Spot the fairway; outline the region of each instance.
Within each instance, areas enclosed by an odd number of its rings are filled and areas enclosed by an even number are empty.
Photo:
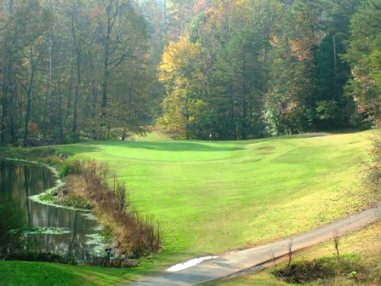
[[[366,205],[368,199],[361,186],[361,174],[371,144],[369,139],[373,133],[367,132],[321,136],[292,136],[269,139],[235,142],[168,141],[150,141],[116,142],[87,143],[57,147],[61,151],[73,153],[72,159],[93,159],[106,162],[121,180],[126,184],[130,194],[131,208],[141,214],[153,216],[160,226],[163,238],[163,250],[161,256],[168,257],[173,256],[184,257],[223,252],[232,249],[246,247],[305,231],[357,211]]]

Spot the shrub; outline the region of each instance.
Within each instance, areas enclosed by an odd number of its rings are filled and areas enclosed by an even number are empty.
[[[62,178],[71,174],[80,174],[81,172],[81,163],[78,161],[65,161],[61,168],[60,173],[60,178]]]
[[[89,210],[92,209],[92,205],[85,199],[79,195],[74,193],[68,193],[67,195],[61,198],[57,198],[57,196],[52,196],[51,199],[54,203],[60,205],[77,209],[85,210]]]
[[[136,214],[128,211],[128,203],[126,195],[127,192],[125,186],[119,182],[114,178],[111,187],[109,181],[110,176],[108,167],[105,165],[99,165],[94,162],[82,163],[82,174],[86,183],[85,193],[94,206],[100,221],[108,226],[117,243],[117,248],[123,251],[123,253],[132,257],[138,257],[149,254],[151,252],[157,252],[160,247],[160,233],[158,228],[152,218],[147,217],[143,218]]]
[[[375,273],[374,265],[366,261],[363,261],[359,256],[352,255],[341,256],[339,260],[335,257],[329,257],[317,259],[310,261],[304,261],[293,264],[289,267],[274,271],[273,274],[277,277],[289,283],[307,283],[315,281],[319,282],[318,286],[321,281],[325,281],[323,285],[330,285],[328,281],[343,281],[366,282],[373,282],[374,278],[371,273]],[[333,284],[336,285],[345,285],[343,284]]]

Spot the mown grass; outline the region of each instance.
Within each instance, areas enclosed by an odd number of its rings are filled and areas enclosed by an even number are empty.
[[[232,249],[247,247],[308,230],[364,208],[372,199],[362,187],[361,176],[370,146],[371,132],[361,132],[317,137],[305,136],[292,136],[269,139],[235,142],[172,141],[150,135],[156,141],[150,141],[146,138],[137,138],[132,142],[98,142],[61,146],[57,147],[57,152],[73,154],[69,160],[87,160],[91,159],[108,163],[119,179],[126,183],[132,208],[141,214],[153,216],[160,225],[163,239],[163,249],[159,254],[142,262],[139,272],[144,272],[150,269],[161,269],[180,260],[199,255],[219,253]],[[125,279],[131,270],[125,270]]]
[[[142,275],[149,275],[153,269],[158,269],[165,257],[161,260],[156,257],[145,257],[137,267],[131,268],[119,268],[73,265],[53,263],[20,261],[0,261],[0,285],[3,286],[57,286],[101,286],[124,285],[130,281],[136,280]]]
[[[165,251],[189,256],[223,252],[227,250],[251,245],[304,231],[361,209],[367,202],[361,187],[361,171],[370,146],[369,139],[370,133],[345,134],[317,137],[305,137],[301,136],[237,142],[164,141],[156,142],[106,142],[71,145],[58,147],[60,151],[74,154],[73,159],[93,159],[107,162],[116,175],[127,184],[133,209],[141,213],[153,216],[158,222],[163,233]]]
[[[60,286],[79,285],[83,286],[92,285],[100,286],[107,285],[117,285],[123,278],[123,271],[97,267],[87,267],[58,264],[35,262],[0,261],[0,284],[6,286],[14,286],[18,285],[29,286],[48,286],[55,285]]]

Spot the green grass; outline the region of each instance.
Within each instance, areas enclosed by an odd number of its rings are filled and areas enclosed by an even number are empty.
[[[209,283],[203,285],[206,286],[259,286],[296,286],[296,284],[290,284],[277,279],[271,274],[268,272],[263,272],[253,275],[245,276],[227,280],[223,280]]]
[[[58,264],[31,262],[6,261],[0,261],[0,284],[4,286],[14,286],[18,285],[27,286],[48,286],[55,285],[60,286],[79,285],[83,286],[92,285],[100,286],[107,285],[117,285],[123,278],[123,271],[119,270],[96,267],[83,267]]]
[[[361,194],[360,171],[370,146],[369,140],[370,132],[345,134],[317,137],[308,137],[298,136],[240,142],[166,141],[154,142],[108,142],[79,144],[59,147],[60,151],[74,153],[73,159],[93,159],[107,162],[116,175],[127,184],[133,208],[140,213],[151,215],[158,221],[163,233],[165,252],[189,256],[211,253],[217,253],[232,249],[260,243],[307,230],[346,215],[363,207],[367,200]]]
[[[64,264],[37,262],[15,261],[0,261],[0,286],[7,286],[75,286],[108,286],[125,284],[129,281],[135,280],[142,275],[148,275],[153,269],[157,269],[159,264],[166,260],[164,258],[160,260],[155,257],[147,257],[142,259],[141,263],[136,267],[123,269],[88,266],[68,265]]]
[[[72,159],[92,159],[109,163],[110,167],[127,186],[132,207],[136,211],[144,215],[152,215],[160,225],[163,238],[163,249],[158,255],[143,261],[138,272],[142,273],[150,269],[161,269],[180,260],[199,255],[219,253],[232,249],[246,247],[311,229],[357,211],[365,206],[370,200],[361,187],[361,172],[370,147],[371,132],[332,135],[318,137],[292,136],[269,139],[234,142],[174,141],[151,134],[148,139],[138,138],[132,142],[102,142],[57,146],[58,151],[72,154]],[[131,270],[122,270],[125,279]],[[77,273],[82,273],[81,267]]]

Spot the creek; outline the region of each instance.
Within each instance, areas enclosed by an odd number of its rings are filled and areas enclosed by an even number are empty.
[[[58,179],[56,174],[50,169],[45,166],[39,164],[7,160],[0,160],[0,203],[5,200],[14,202],[22,211],[27,227],[30,231],[26,232],[26,248],[30,251],[56,254],[65,257],[69,257],[79,262],[85,262],[89,261],[95,257],[103,256],[105,247],[100,237],[100,227],[96,222],[95,217],[89,212],[82,211],[59,207],[54,205],[43,204],[37,201],[32,200],[31,197],[42,193],[56,186]]]

